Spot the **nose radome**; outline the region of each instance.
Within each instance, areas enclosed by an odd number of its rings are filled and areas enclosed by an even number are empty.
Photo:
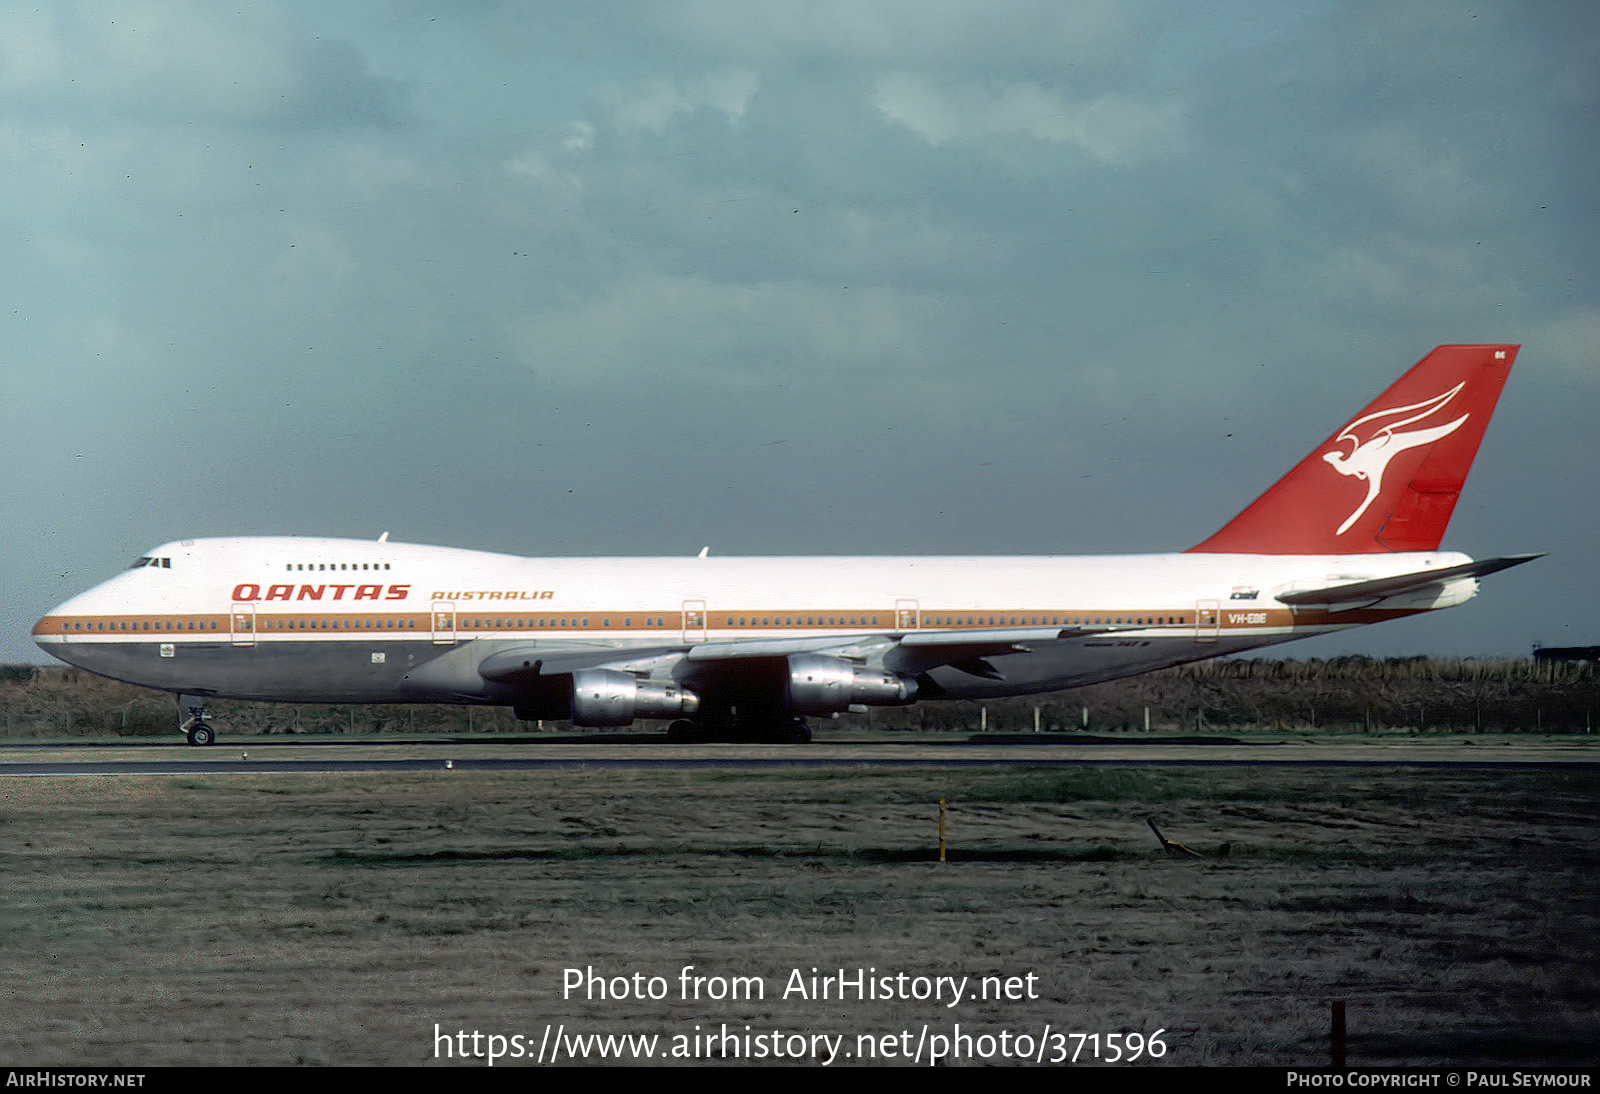
[[[106,583],[102,584],[71,597],[52,608],[33,625],[32,636],[35,644],[53,657],[71,664],[78,664],[68,654],[73,644],[67,621],[76,618],[109,614],[102,591]]]
[[[68,638],[63,620],[71,611],[72,600],[68,600],[50,610],[34,624],[31,634],[34,643],[43,651],[56,659],[72,663],[65,654]]]

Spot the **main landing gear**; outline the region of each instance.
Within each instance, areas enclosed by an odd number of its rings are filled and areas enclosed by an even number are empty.
[[[178,700],[179,712],[179,731],[185,733],[189,746],[209,746],[215,742],[215,730],[206,720],[207,712],[204,706],[204,700],[199,696],[180,695]]]
[[[667,731],[668,740],[676,743],[723,742],[771,743],[809,743],[812,739],[810,728],[803,718],[783,716],[772,718],[731,717],[725,718],[683,719],[672,722]]]

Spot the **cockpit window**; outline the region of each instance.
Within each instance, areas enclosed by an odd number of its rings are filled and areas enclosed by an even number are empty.
[[[149,557],[139,557],[129,568],[131,569],[144,567],[150,564],[153,560]]]
[[[129,568],[131,569],[140,568],[148,566],[153,567],[170,568],[170,557],[151,557],[147,556],[137,559]]]

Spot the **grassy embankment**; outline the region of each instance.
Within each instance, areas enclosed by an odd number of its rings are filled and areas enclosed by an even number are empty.
[[[992,732],[1131,731],[1182,732],[1259,729],[1355,732],[1534,733],[1589,733],[1600,718],[1600,675],[1589,665],[1512,660],[1339,658],[1325,661],[1232,660],[1208,662],[1054,694],[987,702],[925,703],[902,709],[885,708],[836,720],[831,730],[976,730],[982,725]],[[176,713],[171,696],[97,678],[87,672],[59,667],[0,666],[0,732],[11,738],[153,736],[174,732]],[[508,709],[435,706],[371,706],[283,705],[218,701],[213,706],[214,720],[231,735],[279,733],[526,733],[538,728],[515,720]],[[567,731],[566,722],[545,722],[544,730]]]

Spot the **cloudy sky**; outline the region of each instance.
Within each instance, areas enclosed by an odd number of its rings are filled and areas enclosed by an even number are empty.
[[[1117,0],[687,0],[681,3],[254,3],[61,1],[0,7],[0,376],[2,661],[45,659],[26,637],[35,617],[163,540],[289,532],[444,543],[525,554],[1112,553],[1180,550],[1207,536],[1436,343],[1515,340],[1524,347],[1445,545],[1477,555],[1546,550],[1551,557],[1493,580],[1467,608],[1286,648],[1299,654],[1525,654],[1531,644],[1600,643],[1600,428],[1600,17],[1589,3],[1124,3]]]

